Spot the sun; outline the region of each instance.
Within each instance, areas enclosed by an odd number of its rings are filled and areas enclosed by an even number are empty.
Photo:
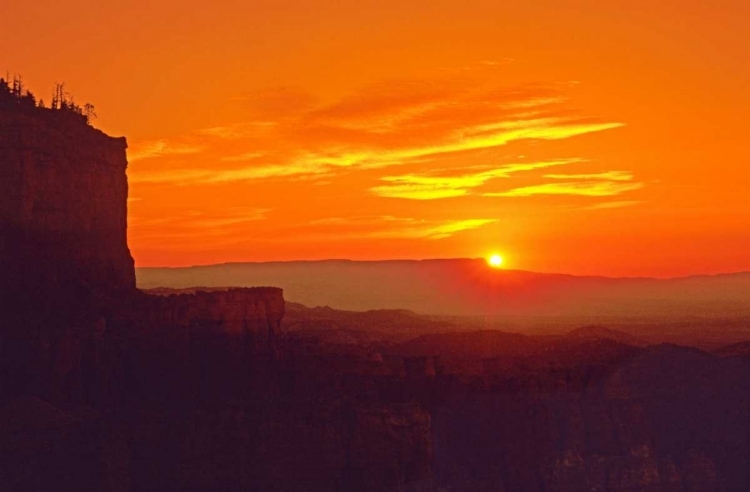
[[[492,254],[487,260],[488,264],[492,267],[495,268],[500,268],[503,263],[503,257],[497,254]]]

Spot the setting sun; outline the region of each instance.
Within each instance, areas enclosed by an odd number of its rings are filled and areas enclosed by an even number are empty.
[[[489,265],[495,268],[497,268],[501,267],[503,263],[503,259],[500,255],[496,254],[492,254],[487,260]]]

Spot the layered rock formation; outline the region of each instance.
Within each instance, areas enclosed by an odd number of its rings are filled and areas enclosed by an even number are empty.
[[[140,298],[134,310],[122,314],[136,325],[146,325],[166,327],[182,327],[196,331],[203,331],[221,333],[231,336],[250,336],[255,345],[263,344],[268,345],[272,344],[279,329],[285,310],[282,289],[270,287],[229,289],[224,291],[199,291],[192,293],[180,293],[164,296],[151,295]]]
[[[110,323],[112,335],[119,340],[122,348],[119,365],[126,371],[130,386],[155,390],[164,395],[200,397],[206,399],[245,394],[271,384],[270,366],[276,357],[276,341],[284,311],[284,302],[282,289],[263,287],[218,291],[163,295],[139,295],[120,310]]]
[[[56,308],[71,303],[81,304],[95,298],[132,293],[135,289],[134,263],[126,242],[127,214],[126,142],[124,138],[112,138],[86,124],[81,118],[67,118],[59,112],[39,108],[33,111],[0,111],[0,293],[5,308],[27,311],[31,305],[36,311],[44,304],[54,304]]]
[[[246,373],[252,361],[269,359],[274,351],[274,339],[285,309],[281,289],[237,289],[230,291],[164,297],[146,295],[135,288],[134,262],[127,245],[127,144],[125,138],[112,138],[87,124],[86,118],[74,111],[39,108],[0,89],[0,300],[0,395],[33,394],[56,403],[74,402],[99,403],[122,392],[128,381],[122,374],[145,374],[151,371],[153,379],[161,378],[160,367],[178,371],[208,363],[215,373],[222,366],[224,375]]]
[[[524,371],[501,370],[484,376],[484,386],[475,385],[465,396],[455,390],[443,396],[433,415],[435,438],[437,482],[447,490],[542,491],[572,492],[591,490],[618,492],[741,492],[750,484],[750,454],[750,384],[750,366],[744,361],[719,358],[694,349],[667,345],[632,349],[629,355],[612,357],[608,363],[597,354],[592,365],[583,356],[555,369],[530,360]]]
[[[127,213],[126,142],[124,138],[112,138],[88,125],[85,118],[75,113],[18,104],[6,93],[2,93],[0,109],[0,300],[0,345],[2,393],[11,395],[29,393],[54,401],[81,400],[99,382],[108,315],[122,300],[136,293],[133,260],[126,241]]]

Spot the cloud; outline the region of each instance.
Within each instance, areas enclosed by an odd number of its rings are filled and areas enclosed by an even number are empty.
[[[459,219],[437,220],[423,220],[414,218],[387,216],[361,216],[359,217],[337,217],[314,220],[309,223],[310,229],[306,234],[302,234],[303,239],[329,239],[333,237],[344,239],[425,239],[436,240],[450,237],[460,232],[479,228],[498,221],[495,219]],[[300,237],[298,233],[294,237]]]
[[[498,221],[495,219],[468,219],[470,220],[448,221],[439,225],[430,226],[421,230],[417,230],[416,237],[425,237],[429,239],[440,239],[449,237],[458,232],[479,228],[479,227]]]
[[[545,178],[567,180],[593,180],[616,181],[629,181],[633,179],[633,174],[626,171],[609,171],[605,172],[588,174],[550,174],[544,175]]]
[[[592,210],[609,209],[626,207],[633,206],[643,203],[642,201],[634,200],[628,201],[617,201],[605,202],[593,205],[586,207],[587,210]]]
[[[221,126],[212,127],[201,129],[196,132],[199,135],[224,139],[231,140],[253,137],[258,137],[266,134],[278,124],[272,121],[250,121],[250,122]]]
[[[187,144],[171,143],[163,140],[152,141],[137,143],[131,146],[128,152],[128,160],[132,162],[144,159],[170,155],[177,155],[192,154],[201,152],[204,148],[200,146]]]
[[[398,198],[417,200],[431,200],[464,196],[468,194],[467,187],[460,185],[453,185],[446,183],[430,183],[406,182],[408,183],[388,186],[378,186],[371,189],[372,193],[383,197]],[[406,176],[405,179],[410,179]]]
[[[200,183],[201,184],[217,184],[231,182],[278,178],[295,177],[324,174],[328,169],[324,166],[319,166],[313,161],[299,160],[301,161],[284,164],[257,165],[233,169],[215,170],[203,168],[191,169],[179,169],[145,172],[132,172],[129,179],[131,183],[169,184],[184,185]]]
[[[238,155],[224,157],[220,160],[228,162],[237,162],[257,160],[257,159],[266,155],[265,153],[261,152],[249,152]]]
[[[130,173],[135,183],[214,183],[307,175],[312,177],[339,173],[344,169],[373,169],[445,159],[453,156],[497,148],[522,140],[554,141],[623,127],[621,122],[601,120],[577,113],[566,107],[567,98],[561,86],[530,86],[502,88],[467,82],[464,78],[425,82],[415,81],[392,81],[374,85],[335,101],[323,104],[315,97],[295,89],[267,91],[246,97],[247,122],[207,128],[171,141],[162,140],[134,145],[129,160],[136,161],[151,158],[147,164],[131,168]],[[185,159],[179,168],[164,169],[155,158],[200,153],[200,159]],[[451,188],[441,193],[454,195],[461,192]]]
[[[535,120],[522,122],[513,122],[488,130],[484,128],[470,128],[459,131],[453,140],[444,143],[428,146],[410,148],[391,152],[383,152],[357,161],[365,167],[381,167],[398,163],[405,163],[415,158],[456,153],[467,151],[493,148],[502,146],[514,141],[526,139],[555,140],[623,126],[619,123],[585,124],[557,124],[550,120]]]
[[[509,164],[483,171],[452,176],[418,175],[387,176],[380,179],[392,184],[376,186],[369,190],[376,195],[386,197],[419,200],[430,200],[463,196],[470,194],[474,188],[480,187],[492,179],[501,178],[506,178],[515,173],[569,164],[582,161],[578,159],[557,160],[527,163],[517,163]]]
[[[149,219],[142,219],[137,216],[129,216],[129,234],[141,240],[150,239],[172,240],[176,239],[207,238],[212,242],[220,238],[225,238],[223,243],[227,243],[237,239],[238,233],[244,229],[249,223],[265,220],[270,209],[247,207],[228,207],[217,210],[186,210],[175,214]]]
[[[310,221],[305,224],[290,225],[277,223],[266,220],[269,209],[258,209],[238,207],[211,211],[201,211],[193,210],[154,219],[142,219],[131,217],[130,236],[140,241],[179,241],[169,247],[191,249],[191,239],[199,240],[204,247],[224,246],[241,243],[248,240],[249,233],[271,244],[288,242],[290,236],[296,241],[311,242],[324,242],[346,240],[440,240],[493,223],[498,219],[475,218],[463,219],[427,220],[408,217],[380,216],[330,217]]]
[[[643,187],[643,183],[627,183],[608,181],[603,181],[599,182],[595,181],[570,181],[572,182],[553,183],[549,183],[517,188],[502,192],[484,193],[484,196],[507,197],[525,197],[537,195],[574,195],[595,197],[610,196],[618,195],[626,192],[639,189]]]

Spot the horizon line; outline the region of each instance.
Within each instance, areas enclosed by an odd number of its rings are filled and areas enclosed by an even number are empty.
[[[478,258],[460,257],[440,258],[424,258],[418,259],[400,258],[373,260],[362,260],[343,258],[329,258],[308,260],[304,259],[296,260],[236,261],[178,266],[135,266],[135,270],[164,269],[174,270],[179,269],[205,268],[238,265],[248,265],[308,263],[331,263],[336,262],[359,263],[385,263],[408,262],[412,263],[423,262],[456,261],[478,261],[487,262],[486,258]],[[588,278],[632,280],[653,280],[657,281],[729,276],[736,275],[750,274],[750,270],[743,270],[713,273],[700,273],[662,277],[650,276],[621,276],[586,274],[576,274],[560,272],[536,271],[501,267],[492,269],[498,272],[521,273]]]

